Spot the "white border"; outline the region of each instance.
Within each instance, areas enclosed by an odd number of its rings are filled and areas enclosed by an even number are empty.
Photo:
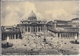
[[[79,19],[80,17],[80,0],[0,0],[0,6],[2,6],[2,1],[19,1],[17,2],[22,1],[41,1],[39,2],[46,1],[79,1]],[[2,52],[1,45],[1,39],[0,40],[0,56],[80,56],[80,43],[79,46],[79,55],[1,55],[1,50]],[[1,20],[2,16],[1,14],[2,12],[1,10],[0,12],[0,22]],[[0,26],[0,39],[1,37],[1,28],[2,27]],[[79,37],[80,35],[80,29],[79,31]],[[79,44],[80,42],[80,36],[79,38]],[[80,28],[80,23],[79,24],[79,30]],[[0,10],[3,8],[1,7],[0,7]],[[80,18],[79,21],[80,22]],[[1,22],[0,23],[0,24],[1,25]]]

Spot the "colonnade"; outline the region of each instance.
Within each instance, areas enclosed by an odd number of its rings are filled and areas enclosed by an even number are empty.
[[[9,38],[10,39],[20,39],[21,38],[21,34],[19,33],[16,33],[12,34],[2,34],[2,40],[6,40],[8,36]]]
[[[24,26],[23,28],[23,32],[39,32],[44,31],[44,26]]]
[[[76,35],[78,38],[78,33],[55,33],[55,36],[59,38],[74,38]]]

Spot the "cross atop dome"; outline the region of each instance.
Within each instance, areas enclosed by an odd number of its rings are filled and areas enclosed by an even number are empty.
[[[33,9],[32,12],[33,14]]]

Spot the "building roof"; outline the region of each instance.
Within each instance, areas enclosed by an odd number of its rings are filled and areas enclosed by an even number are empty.
[[[53,20],[56,21],[58,24],[58,22],[63,23],[67,23],[72,21],[60,20]]]
[[[77,33],[75,32],[79,33],[79,29],[70,30],[66,29],[68,30],[64,29],[66,30],[59,30],[53,29],[55,30],[50,30],[50,31],[58,33],[64,32],[67,33]]]
[[[74,20],[79,20],[79,18],[73,18],[75,19],[71,19]]]
[[[55,23],[53,21],[49,21],[48,23],[47,21],[47,25],[53,25]]]

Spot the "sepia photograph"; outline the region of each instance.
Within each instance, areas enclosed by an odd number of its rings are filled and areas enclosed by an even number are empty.
[[[30,0],[22,1],[7,1],[3,0],[5,1],[1,1],[1,50],[2,48],[1,54],[4,55],[79,55],[79,1],[75,0],[77,1],[73,1],[71,0],[72,1],[65,0],[67,1],[43,1],[45,0],[38,1],[32,0],[28,1]]]

